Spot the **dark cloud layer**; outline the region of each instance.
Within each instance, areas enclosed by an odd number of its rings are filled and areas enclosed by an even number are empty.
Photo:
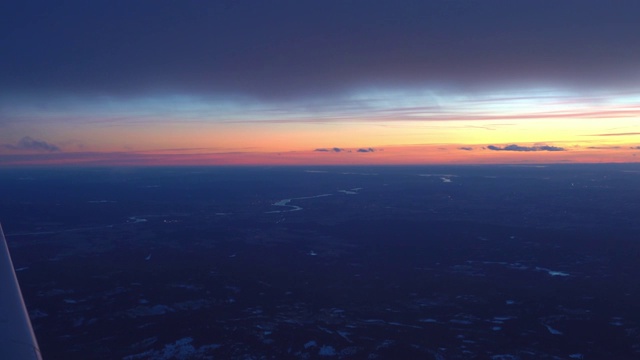
[[[597,0],[494,0],[472,1],[453,0],[361,1],[330,0],[318,1],[301,0],[173,1],[166,0],[130,1],[83,0],[59,1],[5,1],[0,4],[0,45],[5,56],[0,57],[0,91],[90,93],[122,95],[152,91],[240,94],[268,98],[329,94],[362,86],[419,86],[427,84],[469,87],[526,82],[575,86],[605,86],[637,83],[639,74],[640,42],[639,0],[621,0],[613,2]]]
[[[373,148],[360,148],[356,151],[360,153],[366,153],[373,152],[376,150]]]
[[[336,152],[334,153],[346,152],[350,153],[354,151],[358,153],[369,153],[374,152],[377,150],[375,149],[370,147],[368,148],[348,149],[336,147],[332,147],[334,148],[318,148],[313,150],[316,152]]]
[[[22,150],[40,152],[59,152],[60,148],[55,145],[42,140],[36,140],[28,136],[25,136],[14,145],[11,144],[5,145],[6,148],[14,150]]]
[[[515,144],[511,144],[503,147],[492,145],[487,146],[488,150],[499,151],[511,151],[522,152],[543,151],[566,151],[565,148],[546,145],[533,146],[527,147],[529,146],[520,146]]]
[[[342,152],[346,150],[342,148],[335,147],[333,148],[318,148],[313,151],[320,152]]]

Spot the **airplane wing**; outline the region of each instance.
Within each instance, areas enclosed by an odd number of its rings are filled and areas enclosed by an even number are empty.
[[[15,360],[41,360],[41,354],[32,328],[27,310],[23,300],[4,234],[0,224],[0,343],[0,359]]]

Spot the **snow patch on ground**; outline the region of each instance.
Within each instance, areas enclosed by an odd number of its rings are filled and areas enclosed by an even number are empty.
[[[205,345],[197,348],[192,344],[194,338],[186,337],[169,344],[165,344],[163,348],[158,350],[149,350],[141,353],[125,356],[122,360],[140,360],[144,359],[165,360],[173,359],[180,360],[211,358],[208,354],[212,351],[222,346],[218,344]]]

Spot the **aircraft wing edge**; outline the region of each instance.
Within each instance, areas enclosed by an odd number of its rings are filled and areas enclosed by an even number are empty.
[[[0,225],[0,336],[0,359],[23,360],[42,360],[41,355],[22,295],[1,224]]]

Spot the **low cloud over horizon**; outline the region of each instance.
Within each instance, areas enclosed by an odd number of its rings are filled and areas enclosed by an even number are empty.
[[[61,150],[58,146],[47,142],[43,140],[38,140],[34,139],[29,136],[26,136],[21,139],[14,145],[12,144],[7,144],[3,147],[13,150],[29,151],[42,152],[60,152]]]
[[[350,153],[354,152],[357,153],[372,153],[376,151],[376,149],[371,147],[365,148],[350,149],[337,147],[332,147],[334,148],[317,148],[312,151],[317,152],[327,152],[339,153],[343,152]]]
[[[566,151],[566,149],[561,147],[551,146],[547,145],[525,146],[520,146],[515,144],[511,144],[503,147],[492,145],[487,146],[487,149],[495,151],[510,151],[523,152],[546,151]]]
[[[345,151],[345,149],[336,147],[332,147],[334,148],[318,148],[313,151],[318,152],[335,152],[337,153]]]
[[[377,151],[373,148],[369,147],[370,148],[359,148],[357,151],[357,152],[362,153],[374,152]]]

